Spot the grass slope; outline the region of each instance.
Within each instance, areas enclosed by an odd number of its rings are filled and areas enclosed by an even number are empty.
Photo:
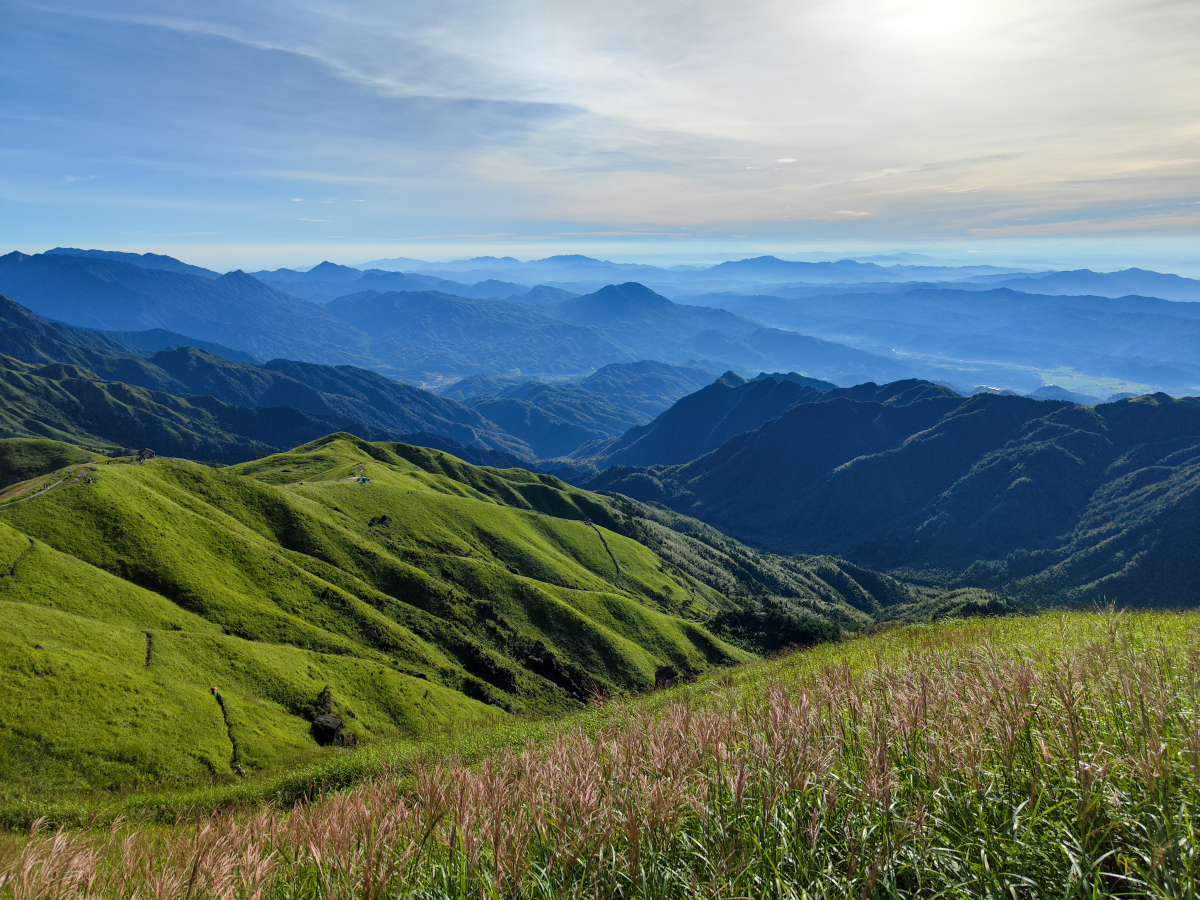
[[[99,455],[76,445],[48,439],[28,438],[1,438],[0,443],[0,487],[10,485],[52,472],[70,465],[100,460]]]
[[[647,686],[663,664],[688,672],[749,658],[698,623],[729,602],[708,586],[669,568],[648,547],[603,527],[616,522],[603,500],[542,475],[475,468],[437,451],[335,435],[293,451],[220,471],[174,458],[137,464],[127,458],[72,466],[8,489],[0,513],[0,619],[9,704],[0,733],[0,782],[10,797],[82,788],[126,789],[227,781],[236,767],[263,772],[340,751],[319,749],[307,732],[320,691],[327,684],[348,731],[361,741],[399,738],[494,717],[500,709],[532,712],[569,708],[594,690],[610,692]]]
[[[393,757],[373,779],[352,791],[293,808],[218,815],[166,831],[123,826],[90,833],[43,835],[0,849],[0,874],[17,896],[162,895],[306,897],[761,897],[768,898],[1029,897],[1194,897],[1200,874],[1196,827],[1200,815],[1198,615],[1107,613],[960,621],[902,628],[720,672],[681,687],[612,703],[550,723],[507,720],[424,745],[422,753]]]

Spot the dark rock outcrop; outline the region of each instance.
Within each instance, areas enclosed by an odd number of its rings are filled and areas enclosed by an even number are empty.
[[[313,721],[311,731],[315,740],[323,747],[337,742],[341,739],[344,722],[341,716],[330,713],[326,713],[317,716]]]

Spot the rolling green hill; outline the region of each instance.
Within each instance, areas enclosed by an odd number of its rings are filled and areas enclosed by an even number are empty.
[[[2,782],[27,785],[70,781],[109,788],[191,781],[298,761],[318,751],[307,730],[317,695],[327,683],[348,730],[362,740],[411,734],[492,714],[488,709],[543,710],[570,705],[597,688],[608,691],[650,684],[660,664],[696,670],[746,657],[676,612],[704,613],[720,601],[712,591],[663,573],[653,552],[631,540],[583,524],[589,512],[600,523],[609,517],[595,500],[532,475],[475,469],[442,454],[401,445],[371,445],[343,435],[238,468],[217,471],[179,460],[76,466],[5,493],[0,540],[8,573],[0,584],[11,704],[5,722]],[[226,726],[210,687],[223,694]]]
[[[400,444],[373,444],[337,433],[286,453],[219,470],[178,459],[78,461],[0,493],[0,658],[9,698],[0,731],[0,799],[63,788],[119,790],[228,781],[239,768],[253,775],[342,750],[318,747],[309,729],[326,696],[353,743],[403,738],[503,715],[569,709],[593,694],[639,690],[654,683],[659,666],[695,673],[789,643],[809,643],[929,604],[932,599],[899,582],[832,559],[782,560],[757,554],[691,520],[574,489],[547,475],[474,467],[442,452]],[[980,597],[942,599],[968,606]]]
[[[102,456],[71,443],[39,438],[0,438],[0,487],[6,487],[75,464],[103,461]]]

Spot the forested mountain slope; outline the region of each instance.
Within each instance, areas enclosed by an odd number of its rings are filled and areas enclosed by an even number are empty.
[[[838,397],[873,401],[893,406],[904,405],[919,399],[957,396],[951,389],[918,380],[901,381],[882,386],[869,382],[847,388],[839,388],[830,383],[792,375],[762,375],[750,382],[733,372],[728,372],[712,384],[680,400],[650,423],[633,428],[605,446],[588,450],[589,462],[599,466],[631,466],[668,465],[688,462],[718,448],[735,435],[754,430],[798,404],[817,402]]]
[[[682,465],[639,468],[612,467],[585,484],[666,504],[758,546],[789,553],[835,553],[874,567],[933,567],[958,572],[966,583],[1000,587],[1037,599],[1105,599],[1148,604],[1193,603],[1200,589],[1200,558],[1192,550],[1200,536],[1200,399],[1150,395],[1092,407],[994,394],[920,396],[903,403],[879,399],[895,386],[799,404],[756,430],[734,437],[715,451]]]
[[[237,462],[286,448],[338,430],[350,430],[366,438],[396,438],[429,433],[463,447],[509,455],[511,462],[534,457],[530,448],[472,410],[456,402],[359,368],[276,360],[260,365],[231,361],[185,346],[145,356],[104,334],[44,320],[6,297],[0,297],[0,371],[7,386],[3,398],[4,437],[47,437],[113,448],[143,448],[205,461]]]

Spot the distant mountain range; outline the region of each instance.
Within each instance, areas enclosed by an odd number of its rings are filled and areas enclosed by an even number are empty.
[[[608,364],[650,358],[677,365],[699,357],[713,360],[715,365],[794,369],[833,380],[894,377],[908,373],[902,364],[834,343],[759,327],[753,322],[719,309],[680,305],[636,283],[612,285],[585,296],[535,286],[522,300],[480,300],[434,291],[359,291],[321,305],[300,300],[240,271],[213,278],[150,268],[122,260],[57,254],[34,256],[13,253],[0,258],[0,289],[42,316],[80,326],[122,333],[160,330],[263,359],[283,357],[325,364],[352,364],[420,382],[473,374],[573,375],[587,373]],[[328,284],[330,278],[345,279],[344,267],[327,266],[306,284]],[[360,287],[364,279],[336,282]]]
[[[530,286],[487,279],[471,286],[447,279],[379,270],[364,271],[334,264],[327,261],[305,272],[283,269],[250,273],[257,278],[288,294],[318,303],[326,303],[339,297],[367,291],[385,292],[392,291],[418,292],[435,290],[473,299],[524,298],[532,290]],[[572,295],[568,292],[560,292],[559,300]],[[531,298],[537,301],[539,294]]]
[[[1135,393],[1156,387],[1180,393],[1200,393],[1200,304],[1144,297],[1046,296],[999,288],[925,287],[898,292],[820,294],[798,297],[716,295],[706,301],[768,325],[851,344],[876,355],[893,350],[912,374],[966,385],[991,384],[1027,392],[1042,386],[1043,374],[1070,369],[1097,401],[1116,391],[1104,382],[1127,382]]]
[[[471,458],[470,447],[490,454],[473,458],[512,465],[535,458],[532,450],[475,411],[456,402],[363,369],[280,360],[259,365],[233,361],[190,347],[176,347],[147,356],[109,335],[47,321],[4,297],[0,299],[0,376],[8,386],[0,404],[0,437],[49,437],[103,450],[152,448],[161,453],[208,461],[233,462],[250,459],[337,431],[349,431],[366,438],[435,435],[439,449],[458,447],[460,456]]]
[[[564,455],[593,440],[607,440],[650,418],[713,377],[705,370],[648,361],[608,366],[576,382],[553,384],[530,382],[482,386],[479,394],[461,395],[467,405],[358,367],[322,365],[291,360],[245,361],[226,348],[196,349],[169,332],[99,332],[44,320],[14,302],[0,296],[0,366],[10,383],[3,436],[39,436],[75,440],[95,449],[155,447],[174,456],[233,463],[343,429],[365,438],[400,440],[444,450],[479,465],[530,466],[537,459]]]
[[[167,257],[60,248],[48,255],[0,257],[0,289],[51,319],[122,333],[164,330],[161,340],[180,346],[186,338],[219,354],[357,365],[418,383],[437,384],[472,374],[527,380],[582,375],[611,363],[653,358],[674,365],[702,359],[706,368],[741,372],[792,370],[843,385],[917,377],[949,383],[963,394],[980,387],[1029,393],[1049,385],[1098,402],[1109,396],[1160,390],[1176,393],[1200,392],[1200,304],[1179,301],[1200,296],[1200,282],[1143,270],[1026,273],[980,267],[951,267],[857,260],[801,263],[764,256],[709,266],[658,267],[565,256],[530,262],[489,258],[434,265],[404,260],[407,272],[359,269],[326,262],[312,268],[219,275]],[[1180,298],[1125,296],[1131,290]]]
[[[1017,278],[1005,278],[995,285],[1032,294],[1059,295],[1089,295],[1113,298],[1132,296],[1150,297],[1176,301],[1200,301],[1200,281],[1135,268],[1110,273],[1098,273],[1088,270],[1043,273],[1033,276]]]
[[[817,284],[878,282],[951,281],[974,276],[1025,274],[1018,270],[981,266],[964,267],[895,265],[887,266],[847,259],[828,262],[792,262],[768,256],[727,262],[711,266],[679,266],[668,268],[641,264],[615,263],[579,255],[563,255],[525,262],[510,258],[483,257],[440,264],[407,259],[376,260],[363,264],[362,268],[401,270],[410,273],[473,284],[486,279],[549,284],[587,293],[607,284],[635,280],[669,296],[679,291],[688,294],[716,290],[740,289],[752,285],[804,282]]]
[[[41,316],[79,326],[112,331],[166,330],[233,348],[262,358],[289,357],[321,363],[371,363],[364,335],[310,303],[289,296],[244,273],[235,272],[212,278],[138,266],[125,261],[51,254],[32,256],[14,252],[0,258],[0,291]]]
[[[325,261],[308,270],[282,269],[250,273],[256,277],[297,296],[325,301],[350,292],[338,287],[364,278],[405,275],[410,281],[396,281],[385,287],[364,282],[357,290],[414,290],[418,284],[466,297],[481,299],[503,299],[526,293],[531,286],[571,282],[585,294],[609,284],[635,280],[671,298],[759,286],[756,292],[785,295],[789,292],[884,285],[905,290],[923,284],[948,284],[963,289],[1005,287],[1032,294],[1154,297],[1169,300],[1200,301],[1200,280],[1135,268],[1111,272],[1077,271],[1032,271],[981,265],[940,265],[920,254],[894,254],[815,262],[788,261],[770,255],[707,265],[691,265],[670,267],[612,262],[579,255],[558,256],[524,262],[510,257],[481,257],[437,264],[408,258],[374,260],[353,268]],[[217,278],[218,273],[165,256],[57,247],[47,253],[125,261],[143,267]]]
[[[916,264],[918,257],[878,257],[816,262],[790,261],[771,256],[733,260],[710,266],[679,266],[667,268],[642,264],[615,263],[576,255],[565,255],[524,262],[511,258],[482,257],[445,263],[429,263],[413,259],[373,260],[361,268],[403,271],[415,277],[437,278],[471,285],[489,279],[526,284],[550,284],[585,294],[609,284],[634,280],[674,299],[721,291],[780,294],[793,290],[879,285],[903,287],[925,284],[951,284],[962,287],[998,285],[1037,294],[1085,294],[1114,297],[1137,295],[1176,300],[1200,300],[1200,281],[1138,269],[1107,273],[1080,270],[1072,272],[1034,272],[983,265],[964,266]]]
[[[651,424],[624,436],[601,461],[626,459],[638,466],[614,465],[583,483],[591,490],[613,491],[685,512],[751,544],[783,553],[836,554],[877,568],[952,572],[963,584],[991,587],[1037,600],[1191,605],[1200,593],[1200,490],[1200,399],[1149,395],[1088,408],[1066,402],[987,393],[964,398],[941,386],[919,381],[807,392],[780,415],[729,439],[707,430],[758,399],[768,415],[770,394],[786,390],[786,384],[768,378],[756,385],[727,378],[680,401]]]
[[[196,275],[214,279],[220,277],[220,273],[201,267],[188,264],[169,256],[150,253],[141,254],[116,251],[86,250],[59,247],[46,251],[46,255],[61,255],[74,257],[113,260],[129,263],[140,268],[173,272],[183,274]]]

